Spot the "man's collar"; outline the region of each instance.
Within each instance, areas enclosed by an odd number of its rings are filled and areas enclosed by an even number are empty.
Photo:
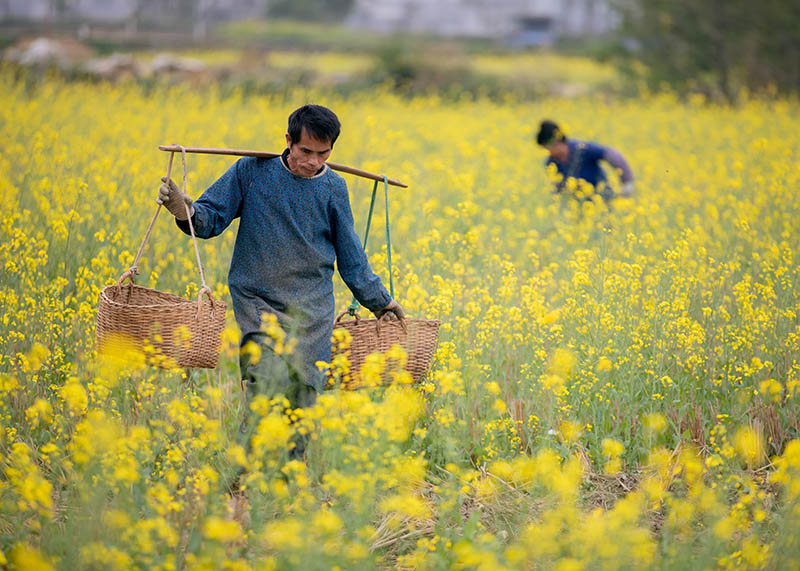
[[[285,148],[280,157],[282,162],[286,169],[292,172],[291,168],[289,166],[288,161],[288,157],[290,150],[289,147]],[[316,172],[314,176],[317,176],[323,173],[328,166],[324,163],[317,172]]]
[[[285,148],[280,157],[283,164],[287,169],[292,170],[289,168],[288,161],[288,156],[290,151],[289,147]]]

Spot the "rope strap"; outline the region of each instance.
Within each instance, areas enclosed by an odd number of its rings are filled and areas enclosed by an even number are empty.
[[[138,269],[138,265],[146,245],[150,237],[152,230],[160,212],[162,205],[159,203],[147,229],[143,240],[135,257],[135,259],[132,265],[129,269],[123,276],[130,276],[132,281],[133,277],[139,273]],[[173,163],[174,153],[170,153],[168,166],[167,179],[169,180]]]
[[[387,249],[388,266],[389,270],[390,292],[391,296],[394,300],[393,274],[391,251],[392,250],[391,245],[390,222],[389,211],[388,188],[388,180],[385,174],[383,175],[385,199],[385,223],[386,227]]]
[[[148,227],[143,240],[135,257],[133,264],[123,275],[119,280],[120,284],[124,278],[129,278],[133,284],[133,276],[139,274],[138,265],[146,245],[150,237],[155,223],[159,215],[163,205],[159,203],[151,220]],[[188,204],[183,200],[185,210],[196,257],[198,267],[202,286],[199,297],[205,292],[211,298],[211,291],[206,282],[204,272],[199,253],[199,250]],[[182,156],[182,189],[185,196],[187,187],[186,149],[183,146],[175,145],[180,148]],[[167,184],[169,184],[174,156],[174,152],[170,152],[167,175]]]
[[[192,217],[190,209],[184,198],[182,196],[182,200],[187,217],[187,221],[189,226],[201,280],[202,286],[203,286],[201,292],[205,290],[210,291],[206,283],[204,272],[201,261],[196,237],[192,221]],[[187,195],[187,180],[186,157],[186,151],[184,147],[180,146],[182,157],[183,174],[182,187],[183,194]]]
[[[390,294],[394,299],[393,273],[391,253],[391,241],[388,191],[388,180],[386,175],[382,175],[384,184],[385,204],[385,218],[387,246],[387,257],[389,272]],[[364,237],[363,245],[365,253],[372,219],[377,191],[378,181],[376,180],[373,187],[369,210]],[[360,306],[354,294],[351,304],[348,306],[347,311],[351,316],[355,316]]]

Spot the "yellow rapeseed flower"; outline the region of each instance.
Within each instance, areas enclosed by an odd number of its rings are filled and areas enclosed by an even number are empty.
[[[203,532],[204,536],[210,539],[227,543],[237,541],[242,538],[242,530],[240,524],[233,520],[228,520],[215,516],[210,516],[205,519],[203,526]]]
[[[765,459],[765,443],[761,432],[750,426],[743,426],[737,430],[734,436],[734,444],[737,452],[742,459],[751,467]]]

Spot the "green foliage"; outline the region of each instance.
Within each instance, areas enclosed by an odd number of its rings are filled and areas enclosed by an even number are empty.
[[[714,97],[734,101],[742,90],[800,92],[800,18],[800,3],[771,0],[756,3],[743,0],[720,2],[712,0],[633,0],[623,11],[623,31],[635,44],[634,56],[647,66],[651,87],[665,81],[682,89],[703,92]]]
[[[341,21],[351,10],[354,4],[353,0],[276,0],[269,3],[268,14],[272,17],[293,18],[301,20],[324,21]]]
[[[317,21],[284,19],[250,20],[225,23],[215,28],[214,36],[222,41],[241,46],[274,48],[281,47],[290,47],[294,49],[334,49],[344,51],[360,51],[372,49],[382,41],[381,37],[373,33],[365,32],[356,32],[340,24],[322,23]]]
[[[458,86],[458,92],[465,90],[473,92],[481,86],[485,91],[492,87],[490,79],[479,76],[472,71],[459,46],[442,44],[428,45],[407,37],[398,36],[380,45],[375,52],[375,64],[368,80],[375,84],[389,83],[394,87],[409,93],[437,91],[445,92],[454,86]]]

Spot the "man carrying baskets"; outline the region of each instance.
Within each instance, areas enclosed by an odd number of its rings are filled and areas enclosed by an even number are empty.
[[[239,436],[248,443],[253,427],[248,421],[252,399],[260,394],[272,397],[282,393],[294,409],[312,405],[326,380],[314,363],[330,360],[334,315],[333,274],[335,261],[341,276],[360,303],[380,318],[388,312],[403,320],[403,308],[393,299],[372,269],[356,233],[345,180],[325,165],[340,132],[340,121],[332,111],[319,105],[305,105],[290,114],[286,136],[287,147],[279,158],[244,157],[236,162],[195,201],[164,176],[157,200],[175,216],[178,227],[189,235],[186,204],[197,236],[208,239],[221,234],[237,216],[240,221],[228,277],[236,320],[241,330],[240,369],[246,392],[246,410]],[[262,325],[265,314],[275,315],[281,327],[297,340],[291,355],[276,354]],[[289,457],[303,458],[305,440],[298,439]],[[258,347],[256,359],[250,341]]]

